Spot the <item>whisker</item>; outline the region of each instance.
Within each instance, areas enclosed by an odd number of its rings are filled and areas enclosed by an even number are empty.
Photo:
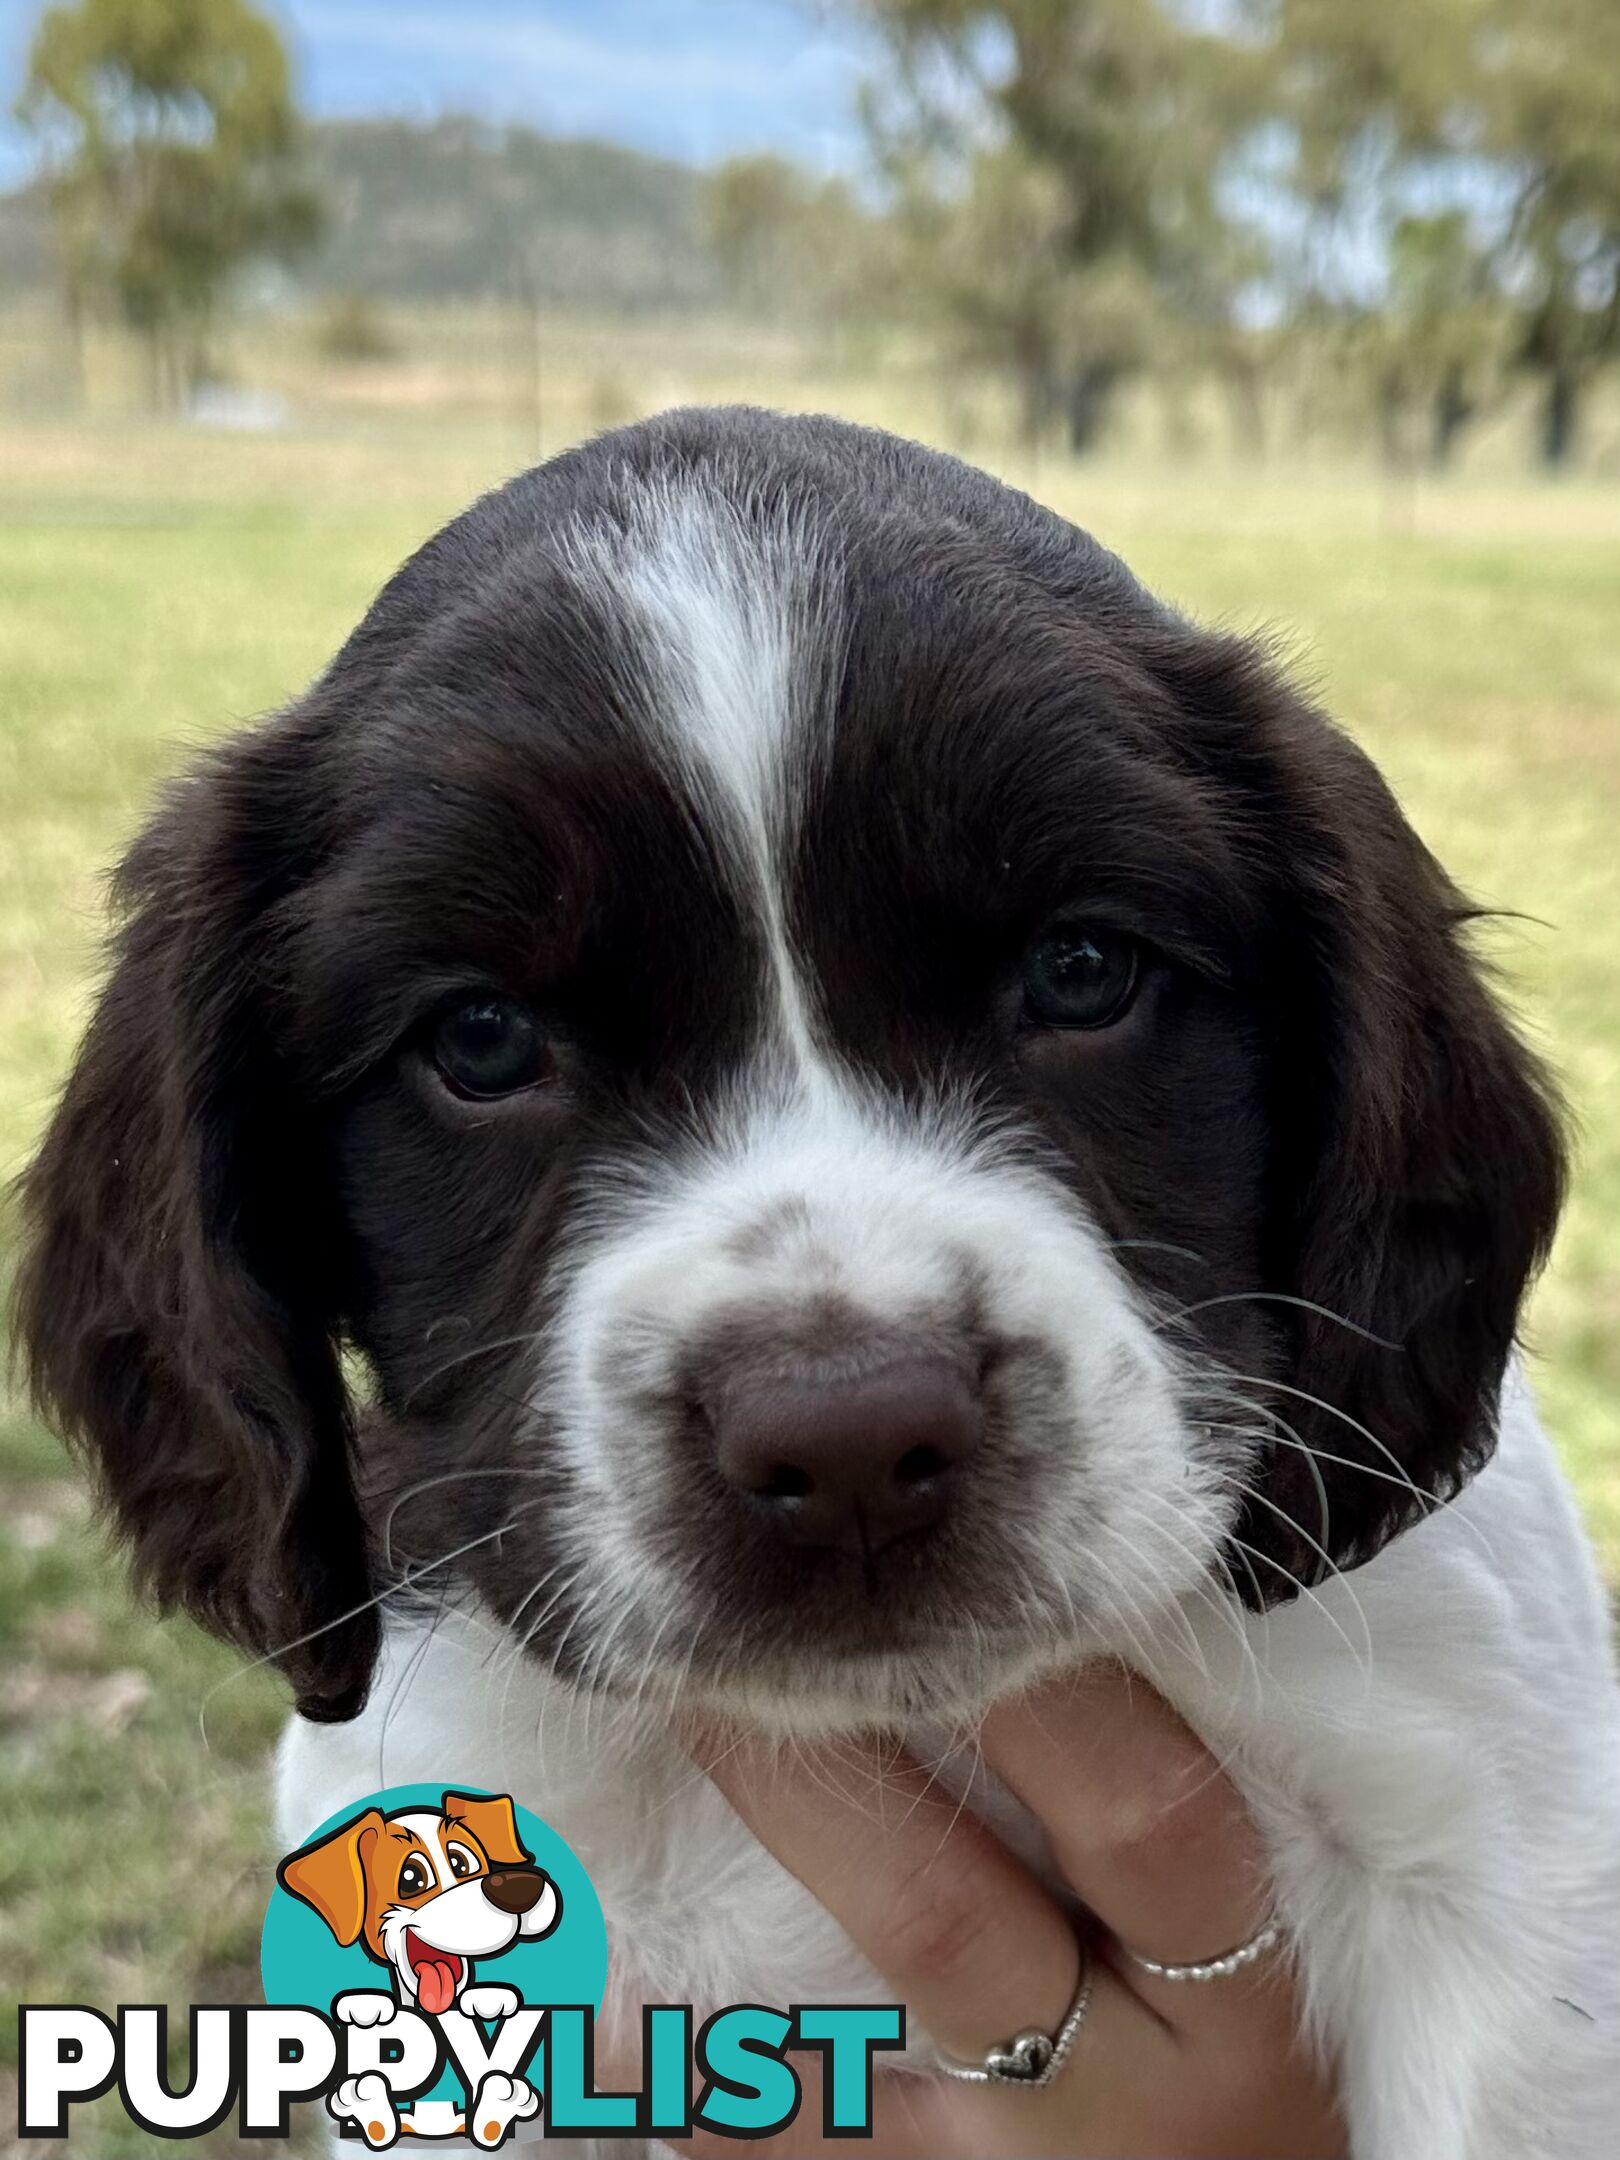
[[[1199,1300],[1163,1317],[1158,1326],[1172,1325],[1193,1315],[1219,1306],[1249,1302],[1273,1302],[1308,1311],[1329,1321],[1365,1341],[1398,1354],[1404,1354],[1406,1345],[1381,1335],[1318,1302],[1289,1294],[1259,1290],[1220,1294]]]
[[[1198,1551],[1175,1533],[1167,1523],[1138,1504],[1132,1511],[1132,1521],[1164,1538],[1193,1568],[1194,1578],[1186,1593],[1197,1597],[1235,1638],[1247,1662],[1258,1669],[1254,1651],[1240,1610],[1216,1594],[1208,1579],[1208,1566]],[[1206,1679],[1212,1679],[1205,1659],[1200,1660]]]
[[[1364,1646],[1359,1651],[1348,1633],[1317,1592],[1281,1564],[1233,1535],[1231,1540],[1252,1557],[1263,1560],[1294,1585],[1297,1590],[1320,1610],[1324,1618],[1340,1636],[1365,1678],[1370,1679],[1374,1654],[1370,1627],[1360,1602],[1343,1571],[1294,1518],[1251,1484],[1236,1482],[1235,1489],[1245,1494],[1286,1524],[1320,1555],[1330,1577],[1345,1585],[1345,1593],[1361,1625]]]
[[[1283,1444],[1277,1427],[1281,1426],[1290,1433],[1303,1455],[1315,1490],[1319,1514],[1319,1550],[1325,1551],[1331,1536],[1331,1508],[1325,1480],[1315,1451],[1307,1446],[1279,1414],[1270,1412],[1262,1405],[1246,1405],[1253,1413],[1266,1418],[1271,1429],[1269,1437],[1272,1444]]]
[[[446,1611],[447,1597],[443,1595],[431,1622],[397,1680],[384,1710],[377,1738],[377,1762],[376,1789],[385,1789],[389,1782],[385,1772],[385,1759],[388,1730],[401,1701],[418,1675]]]
[[[1114,1609],[1108,1617],[1125,1632],[1136,1655],[1138,1670],[1145,1674],[1153,1672],[1157,1662],[1152,1651],[1121,1608],[1121,1601],[1128,1602],[1135,1620],[1146,1626],[1151,1636],[1151,1623],[1144,1614],[1133,1593],[1127,1591],[1120,1576],[1101,1553],[1093,1551],[1090,1556],[1093,1565],[1104,1573],[1105,1587],[1112,1589]],[[1117,1536],[1111,1524],[1104,1523],[1096,1526],[1104,1535]]]
[[[1268,1387],[1315,1406],[1365,1439],[1392,1468],[1391,1482],[1403,1487],[1427,1514],[1437,1514],[1452,1503],[1416,1484],[1391,1447],[1352,1416],[1330,1402],[1292,1384],[1264,1376],[1233,1373],[1225,1376],[1240,1385]],[[1239,1407],[1280,1424],[1300,1448],[1307,1446],[1295,1428],[1269,1407],[1237,1397]],[[1495,1552],[1480,1526],[1465,1514],[1455,1518],[1466,1526],[1491,1564],[1496,1565]],[[1335,1462],[1373,1476],[1387,1475],[1348,1458],[1328,1455],[1324,1450],[1309,1449],[1321,1460]]]
[[[453,1470],[423,1481],[399,1495],[390,1506],[384,1521],[382,1540],[385,1557],[389,1565],[393,1565],[392,1533],[399,1511],[411,1501],[444,1486],[483,1478],[508,1477],[543,1479],[548,1473],[530,1466],[491,1466]]]
[[[547,1619],[557,1606],[577,1585],[584,1571],[584,1561],[568,1570],[560,1560],[540,1575],[527,1593],[508,1624],[506,1656],[490,1666],[491,1684],[498,1676],[504,1680],[497,1714],[497,1730],[504,1730],[512,1690],[530,1648]],[[560,1576],[561,1580],[552,1596],[530,1626],[520,1633],[516,1629],[517,1616]]]
[[[198,1707],[198,1729],[205,1750],[212,1751],[205,1721],[209,1707],[219,1694],[252,1672],[273,1665],[292,1651],[306,1646],[330,1632],[408,1592],[416,1582],[512,1529],[520,1518],[516,1517],[408,1571],[400,1581],[393,1582],[331,1619],[243,1663],[208,1689]]]
[[[1416,1485],[1409,1476],[1398,1476],[1369,1464],[1306,1443],[1291,1425],[1263,1405],[1243,1405],[1271,1422],[1260,1436],[1268,1443],[1292,1448],[1314,1458],[1317,1462],[1344,1468],[1408,1493],[1432,1512],[1442,1512],[1446,1505],[1437,1496]],[[1203,1420],[1209,1429],[1237,1432],[1253,1432],[1253,1428],[1237,1426],[1215,1420]]]
[[[1413,1490],[1436,1505],[1440,1504],[1434,1495],[1422,1495],[1391,1448],[1375,1434],[1344,1410],[1307,1390],[1271,1377],[1247,1374],[1232,1374],[1232,1378],[1243,1385],[1256,1385],[1275,1389],[1314,1406],[1339,1420],[1366,1440],[1388,1461]]]
[[[1165,1597],[1160,1607],[1167,1620],[1174,1618],[1188,1647],[1189,1656],[1197,1665],[1206,1681],[1211,1679],[1207,1662],[1190,1621],[1176,1597]],[[1146,1573],[1153,1573],[1148,1557],[1116,1522],[1105,1525],[1138,1562]],[[1132,1522],[1146,1521],[1145,1515],[1139,1507],[1132,1512]],[[1160,1569],[1161,1585],[1165,1572]]]
[[[399,1404],[400,1413],[406,1412],[427,1388],[461,1365],[502,1350],[534,1345],[545,1341],[546,1330],[534,1329],[517,1335],[490,1340],[459,1352],[435,1367],[406,1392]]]
[[[1207,1267],[1211,1264],[1206,1256],[1186,1247],[1166,1241],[1142,1238],[1106,1239],[1100,1241],[1106,1250],[1113,1251],[1142,1250],[1162,1252],[1188,1261],[1200,1267]]]

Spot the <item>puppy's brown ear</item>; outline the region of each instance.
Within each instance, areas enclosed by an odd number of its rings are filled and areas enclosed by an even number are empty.
[[[340,1944],[347,1948],[359,1939],[364,1926],[367,1902],[367,1868],[376,1840],[385,1827],[383,1815],[373,1806],[357,1818],[282,1860],[276,1874],[284,1889],[316,1910]]]
[[[18,1336],[39,1406],[92,1461],[145,1587],[288,1673],[306,1716],[350,1717],[365,1699],[377,1643],[360,1518],[351,1482],[351,1418],[338,1360],[335,1274],[342,1236],[319,1133],[283,1066],[269,1009],[278,971],[276,909],[297,883],[312,843],[307,746],[290,718],[236,742],[187,782],[131,852],[116,888],[126,916],[112,972],[38,1157],[21,1184],[26,1243],[15,1297]]]
[[[521,1843],[511,1799],[504,1795],[485,1798],[446,1790],[443,1796],[443,1809],[447,1816],[465,1823],[494,1867],[512,1867],[530,1863],[533,1857]]]
[[[1547,1076],[1514,1032],[1468,943],[1472,911],[1412,830],[1379,773],[1345,735],[1281,684],[1252,647],[1201,637],[1179,645],[1178,693],[1203,722],[1207,767],[1231,788],[1234,834],[1266,891],[1256,971],[1272,1020],[1268,1289],[1283,1294],[1291,1356],[1281,1384],[1250,1390],[1274,1438],[1261,1452],[1234,1548],[1234,1577],[1266,1604],[1336,1567],[1353,1567],[1462,1488],[1493,1452],[1500,1389],[1527,1285],[1553,1239],[1564,1185],[1559,1105]]]

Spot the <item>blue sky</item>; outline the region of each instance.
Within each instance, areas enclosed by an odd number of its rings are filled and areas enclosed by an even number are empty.
[[[495,119],[522,119],[550,132],[597,135],[704,163],[745,148],[775,147],[820,170],[846,169],[859,159],[854,97],[869,51],[862,37],[836,10],[790,0],[264,0],[289,37],[306,109],[325,115],[470,111]],[[29,143],[9,117],[38,7],[30,0],[0,0],[0,186],[25,178],[34,158]]]

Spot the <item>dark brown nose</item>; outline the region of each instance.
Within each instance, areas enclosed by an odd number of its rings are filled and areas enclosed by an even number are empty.
[[[485,1878],[483,1887],[486,1898],[500,1911],[513,1915],[525,1914],[538,1902],[545,1888],[545,1875],[537,1869],[512,1868],[489,1873]]]
[[[921,1356],[848,1377],[776,1376],[737,1383],[727,1392],[714,1421],[718,1467],[725,1478],[793,1544],[869,1554],[938,1523],[947,1511],[956,1474],[983,1437],[982,1409],[966,1378],[945,1359]]]

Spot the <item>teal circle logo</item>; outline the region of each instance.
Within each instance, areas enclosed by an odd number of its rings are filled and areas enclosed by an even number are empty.
[[[342,1998],[372,1996],[371,2016],[392,2015],[386,2002],[436,2018],[454,2009],[482,2020],[500,2017],[513,1994],[526,2010],[568,2005],[599,2011],[607,1982],[608,1945],[600,1903],[585,1868],[566,1842],[543,1820],[505,1795],[474,1786],[418,1783],[365,1794],[329,1817],[279,1866],[261,1937],[261,1971],[266,2002],[344,2016]],[[422,2098],[444,2107],[461,2089],[448,2066]]]

